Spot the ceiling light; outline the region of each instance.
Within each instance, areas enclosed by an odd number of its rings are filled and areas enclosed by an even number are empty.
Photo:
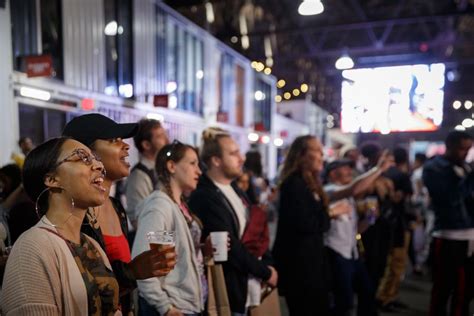
[[[474,126],[474,120],[470,118],[467,118],[462,121],[462,126],[466,128],[470,128],[470,127]]]
[[[354,67],[354,63],[351,57],[346,53],[345,53],[336,61],[335,66],[337,69],[341,70],[350,69]]]
[[[285,80],[281,79],[277,82],[277,87],[279,88],[283,88],[286,84]]]
[[[273,67],[274,62],[272,57],[267,57],[266,60],[266,65],[269,67]]]
[[[473,102],[469,100],[468,100],[464,102],[464,107],[466,107],[464,108],[468,110],[472,108],[473,104]]]
[[[303,83],[300,88],[301,92],[305,93],[309,90],[309,86],[308,85]]]
[[[275,98],[275,100],[277,103],[282,101],[282,96],[278,95],[276,95]]]
[[[264,73],[267,75],[270,75],[272,71],[271,72],[271,68],[268,68],[268,67],[264,69]]]
[[[289,92],[285,92],[284,95],[284,99],[289,100],[291,98],[291,94]]]
[[[465,127],[461,125],[457,125],[455,128],[455,130],[461,131],[465,131],[467,129]]]
[[[255,69],[257,68],[258,62],[256,61],[252,61],[251,63],[251,67]]]
[[[206,18],[208,23],[213,23],[215,20],[214,12],[212,3],[210,2],[206,2],[205,4],[206,14]]]
[[[236,36],[232,36],[231,38],[231,42],[235,44],[236,43],[238,42],[238,37]]]
[[[24,97],[27,97],[37,99],[44,101],[48,101],[52,98],[50,92],[43,90],[33,88],[25,87],[21,87],[20,90],[20,95]]]
[[[300,93],[299,89],[294,89],[292,92],[295,97],[299,96],[300,94]]]
[[[316,15],[321,13],[324,11],[324,7],[321,1],[319,0],[305,0],[299,5],[298,9],[298,13],[301,15],[305,16],[312,15]]]
[[[458,108],[459,110],[462,104],[459,100],[457,100],[453,102],[453,108],[457,110]]]

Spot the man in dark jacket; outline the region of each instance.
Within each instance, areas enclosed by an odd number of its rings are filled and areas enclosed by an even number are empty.
[[[190,208],[196,213],[203,223],[203,236],[205,237],[214,231],[228,231],[231,242],[231,247],[229,252],[228,261],[223,263],[224,274],[231,308],[233,315],[246,315],[247,286],[249,275],[262,279],[272,286],[276,286],[277,280],[277,274],[275,269],[253,255],[244,247],[241,241],[248,219],[248,210],[243,200],[243,193],[231,182],[242,173],[243,158],[236,143],[226,131],[216,128],[209,128],[203,132],[203,145],[201,149],[201,158],[207,167],[207,171],[200,180],[197,188],[192,194],[189,201]]]
[[[426,163],[423,172],[423,181],[430,195],[435,216],[433,263],[433,286],[431,296],[430,315],[446,315],[448,302],[451,301],[450,308],[451,314],[468,315],[469,311],[469,304],[473,296],[474,286],[474,259],[473,255],[474,237],[474,210],[470,204],[465,202],[474,192],[467,180],[472,176],[472,170],[465,162],[467,154],[473,144],[472,136],[465,132],[453,131],[446,138],[446,155],[436,157]]]

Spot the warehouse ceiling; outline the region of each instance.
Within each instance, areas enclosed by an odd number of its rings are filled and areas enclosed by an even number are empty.
[[[453,71],[456,77],[450,89],[455,95],[470,93],[474,66],[474,0],[322,0],[325,12],[312,16],[300,16],[297,10],[302,0],[253,0],[219,1],[168,0],[167,4],[250,59],[266,63],[278,79],[283,79],[288,83],[279,93],[307,83],[310,87],[309,93],[314,101],[331,112],[338,112],[340,107],[340,93],[341,71],[334,68],[335,61],[343,54],[351,55],[356,67],[437,62],[446,62],[447,71]]]

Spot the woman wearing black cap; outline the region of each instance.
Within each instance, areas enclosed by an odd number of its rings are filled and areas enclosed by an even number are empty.
[[[131,260],[130,247],[126,237],[128,233],[127,218],[125,211],[119,200],[109,197],[101,206],[91,209],[87,212],[85,221],[88,225],[83,225],[83,231],[98,241],[106,252],[120,285],[122,310],[127,313],[130,305],[128,292],[136,287],[136,280],[165,275],[175,264],[175,253],[160,254],[149,250]],[[125,124],[119,124],[100,114],[95,113],[80,116],[73,119],[64,128],[63,135],[69,136],[85,144],[101,158],[107,172],[104,182],[107,196],[113,183],[129,175],[130,164],[127,160],[129,145],[122,140],[134,136],[139,126],[135,123]]]

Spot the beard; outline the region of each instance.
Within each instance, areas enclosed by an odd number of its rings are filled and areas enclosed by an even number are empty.
[[[241,176],[242,172],[242,169],[240,168],[233,168],[228,166],[224,166],[223,171],[223,173],[227,179],[232,180],[233,180]]]

